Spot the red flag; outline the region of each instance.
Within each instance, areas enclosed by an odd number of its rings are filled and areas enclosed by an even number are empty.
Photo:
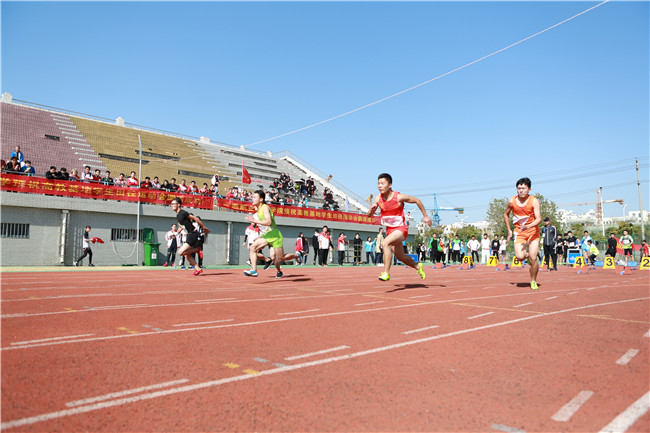
[[[242,183],[247,184],[251,184],[252,181],[250,175],[247,170],[247,169],[244,168],[243,160],[242,163]]]

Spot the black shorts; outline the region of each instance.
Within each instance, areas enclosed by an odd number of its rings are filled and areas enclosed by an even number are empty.
[[[204,236],[197,232],[193,232],[188,234],[186,237],[186,241],[185,242],[193,248],[200,248],[204,241]]]
[[[624,255],[625,256],[630,255],[628,256],[632,256],[632,249],[630,248],[628,249],[623,249]]]

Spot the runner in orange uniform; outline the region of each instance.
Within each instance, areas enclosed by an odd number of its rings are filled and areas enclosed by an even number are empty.
[[[516,258],[521,261],[528,259],[530,266],[530,273],[531,279],[530,286],[532,290],[537,290],[538,286],[536,280],[539,268],[538,254],[539,250],[540,231],[538,226],[541,222],[540,203],[536,197],[529,195],[531,188],[531,181],[527,178],[523,178],[518,180],[516,184],[518,194],[508,201],[504,215],[504,221],[506,225],[508,233],[507,241],[509,242],[513,234],[510,224],[509,215],[513,213],[513,222],[516,230],[514,235],[515,239],[514,249]]]
[[[426,279],[422,263],[417,263],[410,257],[405,254],[402,243],[408,236],[408,228],[404,213],[404,203],[415,203],[418,207],[424,216],[423,221],[431,227],[432,223],[421,201],[418,199],[392,190],[392,178],[388,173],[383,173],[378,176],[378,188],[380,193],[376,198],[372,206],[367,215],[370,217],[375,213],[378,207],[380,208],[382,224],[386,225],[387,229],[387,235],[383,242],[384,272],[379,276],[379,280],[386,281],[390,279],[390,269],[392,262],[392,253],[396,255],[397,259],[416,270],[422,279]]]

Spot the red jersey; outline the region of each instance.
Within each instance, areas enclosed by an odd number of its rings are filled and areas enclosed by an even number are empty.
[[[407,226],[404,213],[404,203],[399,204],[398,198],[399,192],[393,190],[392,197],[385,202],[382,195],[379,196],[378,204],[380,209],[382,223],[387,227],[402,227]]]

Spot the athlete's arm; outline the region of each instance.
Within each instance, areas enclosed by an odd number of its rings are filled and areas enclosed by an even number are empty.
[[[372,217],[375,213],[378,207],[378,205],[379,195],[377,195],[374,200],[372,207],[369,210],[367,214],[368,217]]]
[[[508,235],[507,238],[506,242],[509,242],[512,236],[512,230],[510,226],[510,214],[512,210],[512,207],[511,200],[508,200],[506,208],[504,214],[504,220],[507,230]]]
[[[428,215],[424,206],[420,199],[407,195],[400,193],[398,197],[398,202],[403,203],[409,203],[416,204],[424,217],[423,220],[428,226],[432,226],[432,222]]]
[[[211,230],[207,229],[201,220],[192,214],[190,214],[189,217],[191,221],[195,222],[203,229],[204,233],[209,233],[210,231]]]

